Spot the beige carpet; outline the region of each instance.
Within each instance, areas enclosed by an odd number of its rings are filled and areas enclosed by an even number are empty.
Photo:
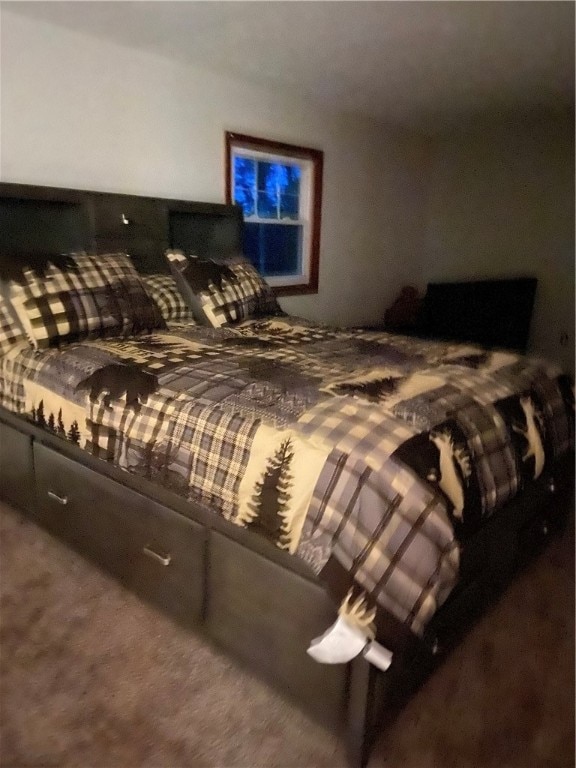
[[[344,765],[344,751],[338,740],[311,722],[287,702],[203,642],[181,630],[17,513],[0,506],[1,665],[0,714],[1,723],[0,762],[2,768],[44,767],[89,768],[150,768],[334,766]],[[396,768],[565,768],[574,765],[574,541],[572,529],[550,545],[419,692],[375,746],[369,765]]]

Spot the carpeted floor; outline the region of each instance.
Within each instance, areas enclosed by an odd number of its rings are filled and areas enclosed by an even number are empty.
[[[84,768],[317,767],[345,765],[342,745],[275,693],[194,636],[182,631],[16,512],[0,505],[1,668],[0,711],[1,726],[0,759],[1,768],[48,767]],[[381,736],[370,759],[369,767],[406,768],[567,768],[574,765],[574,537],[572,528],[562,538],[554,539],[544,554],[527,570],[405,708],[395,723]]]

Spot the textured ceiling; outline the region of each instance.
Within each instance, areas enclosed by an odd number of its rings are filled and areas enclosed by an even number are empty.
[[[369,116],[383,122],[426,131],[441,129],[483,113],[562,109],[574,105],[574,2],[486,2],[386,1],[356,2],[307,1],[271,2],[214,2],[4,2],[3,7],[87,33],[264,84],[292,89],[329,107]]]

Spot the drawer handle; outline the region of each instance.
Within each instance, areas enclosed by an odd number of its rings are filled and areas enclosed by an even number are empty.
[[[64,496],[60,496],[52,491],[48,491],[47,493],[48,497],[55,501],[61,505],[67,505],[68,501],[68,497]]]
[[[164,566],[168,566],[171,562],[171,554],[163,555],[158,553],[146,546],[145,546],[142,551],[146,556],[158,562]]]

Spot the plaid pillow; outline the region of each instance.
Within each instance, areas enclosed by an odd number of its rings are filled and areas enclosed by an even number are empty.
[[[0,284],[0,357],[4,354],[17,343],[27,338],[14,310],[9,302],[2,296]]]
[[[179,288],[198,320],[205,325],[216,327],[237,323],[250,318],[284,314],[278,304],[269,285],[265,282],[251,263],[243,257],[235,257],[220,261],[207,260],[186,256],[180,251],[166,251],[166,257]]]
[[[152,275],[143,275],[142,279],[146,286],[148,293],[158,306],[163,317],[166,322],[195,324],[194,314],[184,299],[177,286],[175,279],[171,275],[163,274],[154,274]]]
[[[9,296],[27,335],[35,348],[43,348],[87,337],[130,335],[165,327],[159,308],[149,296],[143,283],[127,254],[90,255],[80,253],[50,258],[41,273],[29,268],[23,269],[22,278],[11,282]]]

